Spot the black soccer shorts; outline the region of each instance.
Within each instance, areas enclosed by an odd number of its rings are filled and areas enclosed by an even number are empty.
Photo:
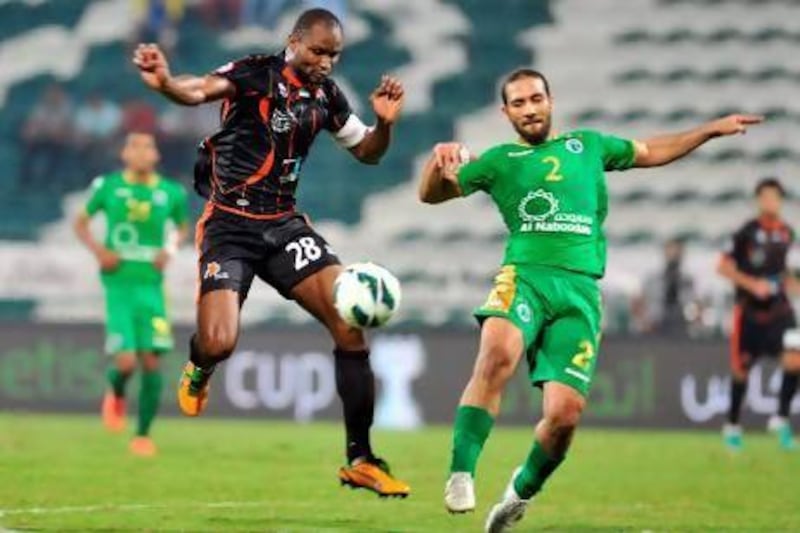
[[[800,339],[798,339],[797,324],[794,313],[789,309],[784,313],[765,321],[760,321],[754,318],[751,314],[737,306],[734,312],[734,322],[731,340],[731,363],[733,368],[745,370],[752,366],[760,356],[777,357],[787,350],[800,350]]]
[[[297,284],[329,265],[340,264],[339,259],[324,238],[315,232],[301,213],[290,213],[277,219],[259,220],[227,212],[209,205],[198,223],[196,238],[199,256],[199,296],[215,290],[226,289],[237,291],[242,303],[246,298],[254,277],[257,276],[277,290],[284,298],[291,299],[290,292]]]

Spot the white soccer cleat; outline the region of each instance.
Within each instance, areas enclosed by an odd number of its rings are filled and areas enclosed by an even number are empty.
[[[771,432],[775,432],[779,431],[782,427],[788,423],[787,419],[783,417],[776,415],[771,415],[767,422],[767,431]]]
[[[464,513],[474,511],[476,504],[474,482],[470,473],[466,472],[454,472],[450,476],[446,483],[444,495],[445,507],[451,513]]]
[[[504,492],[501,502],[493,506],[489,513],[485,525],[485,533],[501,533],[509,530],[524,517],[525,512],[530,500],[523,499],[518,496],[514,488],[514,480],[522,468],[518,467],[513,473],[509,482]]]

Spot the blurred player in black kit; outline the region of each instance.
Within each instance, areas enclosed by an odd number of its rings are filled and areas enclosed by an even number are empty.
[[[775,357],[780,355],[783,372],[777,413],[770,419],[769,427],[777,433],[781,447],[785,449],[796,448],[788,420],[791,402],[796,390],[800,373],[800,333],[787,291],[797,292],[799,282],[787,269],[787,255],[795,238],[793,230],[781,219],[781,209],[785,191],[778,179],[768,178],[759,182],[755,190],[759,216],[747,222],[734,234],[719,264],[718,272],[735,284],[736,301],[731,339],[731,400],[727,423],[723,430],[724,441],[731,450],[741,450],[743,443],[739,420],[741,408],[747,389],[749,371],[756,359],[763,355]]]

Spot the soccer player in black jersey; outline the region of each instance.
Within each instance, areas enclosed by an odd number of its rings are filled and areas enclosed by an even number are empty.
[[[383,496],[407,496],[410,487],[390,474],[387,464],[373,454],[369,440],[375,401],[374,378],[368,357],[369,351],[362,331],[346,326],[333,307],[333,284],[342,267],[331,247],[295,209],[295,193],[303,163],[318,132],[326,130],[361,163],[377,164],[389,146],[392,126],[399,117],[405,93],[399,81],[385,75],[370,98],[377,123],[368,128],[352,111],[343,93],[329,76],[342,53],[343,37],[341,22],[326,9],[311,9],[300,15],[283,51],[275,55],[253,55],[227,64],[204,76],[172,76],[165,56],[155,44],[141,44],[135,51],[134,60],[146,85],[180,105],[196,105],[221,100],[221,125],[219,131],[202,142],[195,168],[195,188],[209,200],[197,226],[196,239],[199,255],[199,288],[197,330],[190,343],[190,360],[186,365],[178,393],[180,408],[189,416],[199,415],[207,402],[210,378],[215,366],[231,355],[238,341],[240,308],[256,275],[289,299],[294,300],[325,326],[333,337],[337,391],[343,401],[348,465],[338,471],[341,483],[369,489]]]
[[[777,413],[770,419],[769,428],[776,431],[782,448],[791,449],[796,447],[788,420],[791,402],[796,390],[800,371],[800,334],[792,307],[787,296],[787,290],[797,291],[798,283],[787,269],[787,254],[794,240],[794,232],[780,217],[784,188],[778,180],[770,178],[760,181],[755,190],[758,207],[758,217],[746,222],[734,235],[718,266],[719,273],[733,282],[736,290],[736,301],[731,339],[731,401],[727,421],[723,430],[725,443],[732,451],[742,448],[742,434],[739,420],[742,403],[746,394],[748,373],[755,360],[762,355],[773,356],[781,355],[783,373]]]

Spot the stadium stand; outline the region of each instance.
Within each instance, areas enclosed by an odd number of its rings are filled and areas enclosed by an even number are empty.
[[[390,154],[379,168],[364,167],[342,155],[330,141],[322,138],[306,168],[300,191],[301,203],[347,262],[372,258],[398,273],[405,288],[404,320],[437,324],[468,320],[468,309],[479,301],[502,254],[503,224],[486,198],[475,198],[436,209],[417,204],[413,177],[433,143],[456,137],[478,152],[512,133],[498,111],[497,78],[517,65],[532,65],[548,74],[556,97],[558,129],[589,127],[633,137],[685,127],[735,109],[765,113],[770,123],[743,138],[721,142],[667,169],[608,175],[613,204],[607,228],[612,246],[606,291],[623,304],[641,288],[643,278],[659,267],[662,241],[679,236],[689,241],[689,262],[703,292],[719,291],[712,264],[723,239],[750,211],[749,195],[757,177],[768,174],[789,178],[800,157],[793,133],[800,121],[800,106],[789,96],[799,87],[800,71],[791,66],[800,35],[792,23],[800,14],[800,1],[760,0],[758,10],[748,9],[748,0],[705,0],[701,2],[649,0],[633,3],[617,0],[539,2],[463,0],[409,0],[392,4],[378,0],[353,0],[347,22],[348,47],[337,75],[355,107],[368,117],[367,96],[382,71],[396,72],[407,84],[407,108]],[[0,155],[7,169],[0,183],[0,238],[17,242],[4,244],[0,279],[10,279],[33,255],[50,258],[62,284],[21,281],[2,299],[23,299],[26,310],[43,319],[99,319],[95,298],[99,293],[85,254],[75,244],[65,222],[79,205],[88,179],[77,157],[68,157],[49,183],[31,190],[20,186],[20,129],[45,87],[57,80],[76,102],[97,88],[120,105],[137,100],[164,114],[166,104],[144,91],[128,63],[126,50],[134,29],[127,0],[0,3],[0,63],[11,66],[0,71]],[[179,23],[173,70],[203,72],[243,53],[278,49],[295,13],[286,13],[273,30],[246,28],[221,33],[206,26],[191,7]],[[169,275],[178,320],[191,320],[194,283],[193,255],[187,250]],[[256,290],[248,301],[248,320],[306,320],[269,290]],[[192,141],[182,145],[170,167],[187,181]],[[795,200],[787,211],[795,226],[800,220]],[[75,286],[84,297],[75,303]],[[10,61],[23,53],[29,61]]]

